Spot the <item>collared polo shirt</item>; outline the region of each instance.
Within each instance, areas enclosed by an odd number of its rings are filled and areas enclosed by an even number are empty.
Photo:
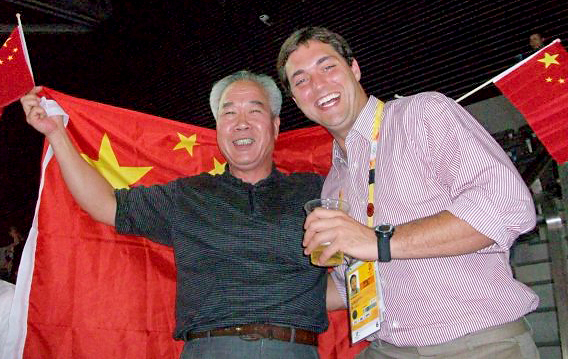
[[[196,332],[244,324],[259,323],[283,324],[317,332],[323,332],[328,326],[325,304],[326,269],[312,266],[303,252],[302,242],[305,217],[303,203],[319,197],[323,181],[320,176],[310,173],[284,174],[274,169],[268,177],[253,185],[232,176],[228,170],[222,175],[213,176],[206,173],[192,177],[179,179],[164,185],[117,190],[116,228],[120,233],[140,235],[173,248],[177,270],[176,319],[175,339],[183,339],[188,332]]]

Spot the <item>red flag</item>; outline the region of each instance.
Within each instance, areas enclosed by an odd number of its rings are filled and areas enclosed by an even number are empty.
[[[0,107],[3,107],[13,102],[21,97],[31,90],[34,86],[34,82],[28,54],[23,32],[20,25],[13,30],[9,38],[5,41],[0,49]]]
[[[64,185],[56,162],[47,147],[44,156],[44,170],[34,225],[27,241],[19,272],[14,308],[10,321],[12,336],[3,356],[9,358],[31,358],[178,358],[183,344],[172,339],[174,324],[175,269],[172,249],[142,238],[117,235],[112,227],[95,222],[79,208]],[[85,159],[95,166],[104,167],[107,179],[116,187],[164,183],[178,177],[192,175],[205,171],[213,173],[222,173],[225,161],[216,147],[215,131],[71,97],[49,89],[44,89],[71,117],[67,128],[73,141]],[[314,127],[280,134],[275,153],[275,163],[282,171],[314,171],[325,175],[330,165],[331,137],[322,127]],[[330,313],[330,330],[320,336],[320,352],[324,359],[351,359],[365,344],[349,347],[346,310]]]
[[[527,59],[498,76],[493,80],[495,84],[511,102],[524,116],[526,120],[551,155],[559,164],[568,161],[568,54],[558,39],[548,45]]]

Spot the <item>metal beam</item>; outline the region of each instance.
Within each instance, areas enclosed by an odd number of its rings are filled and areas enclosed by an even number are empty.
[[[78,34],[82,33],[86,33],[94,30],[90,27],[78,25],[52,24],[24,24],[23,29],[25,34],[33,33],[36,34],[53,34],[74,33]],[[0,34],[10,34],[16,26],[16,24],[0,24]]]
[[[51,15],[88,27],[94,27],[105,18],[110,16],[111,11],[106,12],[103,17],[99,18],[87,15],[58,6],[48,4],[44,1],[36,0],[5,0],[17,5],[42,12]]]

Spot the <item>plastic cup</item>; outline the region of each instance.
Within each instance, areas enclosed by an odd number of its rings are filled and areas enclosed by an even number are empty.
[[[307,215],[309,215],[314,209],[319,207],[334,210],[340,210],[346,213],[349,213],[349,204],[345,201],[337,199],[325,198],[320,199],[309,200],[304,206]],[[341,265],[344,260],[344,256],[343,252],[339,251],[335,253],[323,264],[319,264],[319,258],[322,252],[331,242],[326,242],[317,247],[310,255],[311,264],[318,266],[324,266],[329,267]]]

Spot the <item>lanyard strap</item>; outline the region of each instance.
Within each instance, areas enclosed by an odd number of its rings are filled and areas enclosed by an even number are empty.
[[[374,116],[373,128],[372,132],[370,153],[369,160],[369,172],[368,183],[369,187],[368,194],[368,201],[366,210],[367,214],[367,224],[369,227],[373,227],[374,209],[374,191],[375,173],[378,143],[380,126],[382,122],[383,116],[384,102],[378,100]],[[343,200],[343,189],[340,189],[339,194],[339,199]]]
[[[369,160],[369,174],[368,183],[369,187],[368,192],[367,215],[367,226],[372,227],[374,223],[373,220],[375,211],[374,210],[374,192],[375,176],[375,172],[377,157],[379,134],[380,126],[382,122],[383,116],[384,102],[378,100],[374,116],[373,131],[372,130],[371,146]]]

